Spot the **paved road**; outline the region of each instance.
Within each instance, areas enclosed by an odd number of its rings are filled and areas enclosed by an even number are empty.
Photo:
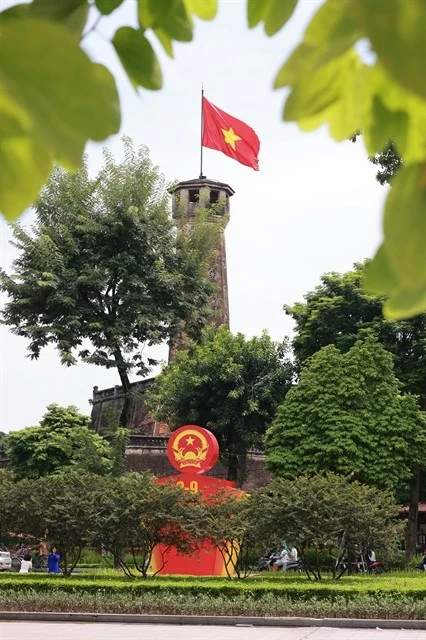
[[[341,629],[323,627],[319,628],[291,628],[245,627],[165,625],[100,623],[18,622],[0,622],[0,640],[143,640],[426,640],[426,631],[422,630]]]

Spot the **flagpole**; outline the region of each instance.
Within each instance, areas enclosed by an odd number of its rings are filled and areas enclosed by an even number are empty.
[[[199,178],[202,179],[206,177],[203,174],[203,120],[203,100],[204,92],[203,85],[202,83],[201,92],[201,124],[200,145],[200,173]]]

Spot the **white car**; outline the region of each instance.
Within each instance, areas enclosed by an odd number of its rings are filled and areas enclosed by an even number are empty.
[[[0,571],[10,571],[12,566],[10,553],[7,551],[0,551]]]

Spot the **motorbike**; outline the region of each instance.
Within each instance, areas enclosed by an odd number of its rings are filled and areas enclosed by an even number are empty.
[[[352,568],[355,573],[366,573],[378,575],[386,572],[387,571],[384,561],[379,561],[367,562],[366,558],[360,558],[352,563]],[[348,571],[348,560],[345,558],[341,561],[340,566],[344,572]]]
[[[281,556],[281,554],[274,551],[270,551],[266,555],[261,557],[258,564],[257,571],[261,572],[264,571],[273,571],[273,568],[276,562]],[[286,563],[285,570],[281,565],[275,569],[278,571],[294,572],[301,573],[303,570],[303,565],[300,559],[296,560],[291,560]]]

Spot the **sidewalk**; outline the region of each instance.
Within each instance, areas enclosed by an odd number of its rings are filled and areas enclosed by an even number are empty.
[[[310,618],[282,617],[217,616],[165,615],[117,614],[34,612],[0,612],[0,621],[21,621],[87,623],[151,624],[169,625],[208,626],[217,626],[278,627],[303,627],[351,629],[383,629],[426,630],[426,620],[357,619],[327,618],[320,619]]]

